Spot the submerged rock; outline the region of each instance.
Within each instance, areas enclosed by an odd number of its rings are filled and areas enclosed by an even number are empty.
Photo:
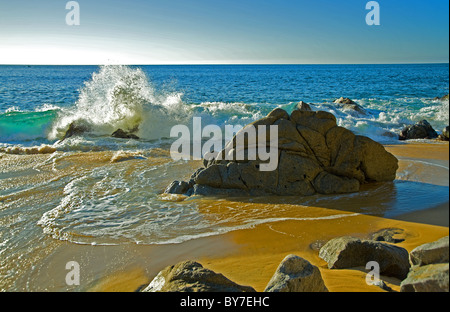
[[[363,266],[365,267],[368,262],[375,261],[380,265],[380,274],[388,276],[396,277],[402,280],[407,276],[410,266],[407,249],[381,242],[368,240],[362,240],[352,237],[339,237],[329,241],[320,249],[319,256],[328,263],[328,268],[333,269],[342,269]]]
[[[289,255],[282,260],[275,273],[266,287],[265,292],[329,292],[325,285],[320,272],[318,268],[306,260],[295,255]]]
[[[438,135],[434,129],[432,127],[426,120],[422,120],[413,125],[409,125],[404,128],[403,129],[400,134],[399,138],[400,140],[419,139],[433,139],[438,137]]]
[[[378,231],[371,234],[370,236],[371,240],[378,241],[383,241],[391,243],[399,243],[404,241],[404,238],[395,238],[394,236],[396,235],[403,234],[405,230],[398,228],[385,228],[387,229],[382,229]]]
[[[199,263],[191,261],[184,261],[172,266],[167,267],[161,271],[143,291],[144,292],[256,292],[252,287],[239,285],[233,282],[221,274],[216,273],[210,270],[205,268]]]
[[[312,195],[318,193],[327,194],[357,192],[363,183],[391,181],[395,179],[398,161],[393,155],[386,151],[382,145],[366,137],[353,134],[350,130],[337,126],[335,116],[330,113],[322,111],[308,111],[294,110],[291,115],[281,109],[276,109],[265,117],[248,125],[239,132],[215,158],[204,162],[205,168],[201,168],[194,173],[189,181],[190,189],[167,188],[169,192],[181,192],[188,195],[194,194],[209,195],[234,194],[238,196],[245,195]],[[260,124],[266,127],[266,138],[269,137],[270,129],[267,129],[271,124],[278,127],[277,161],[275,171],[262,171],[261,166],[268,162],[249,157],[250,152],[254,152],[258,144],[268,147],[270,142],[260,142],[259,128]],[[243,135],[251,125],[256,127],[256,133],[254,139],[256,144],[249,144],[251,138]],[[237,159],[236,151],[243,151],[245,159]],[[244,140],[236,139],[244,136]]]

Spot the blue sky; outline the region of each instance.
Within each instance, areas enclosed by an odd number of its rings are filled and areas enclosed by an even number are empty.
[[[365,21],[367,1],[357,0],[178,0],[134,0],[128,1],[108,0],[79,0],[80,10],[80,26],[67,26],[66,21],[66,0],[0,0],[0,64],[146,64],[273,63],[304,64],[449,62],[449,4],[447,0],[379,0],[381,26],[368,26]]]

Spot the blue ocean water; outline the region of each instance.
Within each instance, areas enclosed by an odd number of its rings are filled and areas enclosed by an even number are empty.
[[[193,116],[201,116],[209,123],[220,125],[235,123],[244,125],[263,116],[277,106],[291,111],[299,100],[315,104],[312,110],[326,110],[335,114],[340,125],[381,142],[392,140],[403,126],[426,118],[438,132],[448,124],[448,101],[437,101],[433,99],[449,93],[449,64],[406,64],[401,65],[194,65],[124,66],[0,66],[0,144],[7,145],[16,144],[28,146],[55,143],[62,137],[71,122],[86,124],[92,131],[88,133],[95,136],[107,136],[120,127],[131,129],[138,127],[140,138],[151,140],[168,137],[170,126],[181,123],[187,125]],[[333,101],[341,96],[351,98],[365,109],[367,114],[359,115],[332,105]]]

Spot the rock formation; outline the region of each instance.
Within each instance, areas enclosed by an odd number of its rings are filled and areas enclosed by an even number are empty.
[[[205,167],[199,169],[193,174],[188,182],[174,182],[166,189],[166,193],[209,195],[234,195],[238,196],[257,195],[312,195],[318,193],[327,194],[358,192],[362,183],[389,181],[394,181],[398,167],[398,160],[384,149],[382,145],[366,137],[357,135],[346,129],[337,125],[335,116],[330,113],[322,111],[308,111],[294,110],[291,115],[281,109],[276,109],[265,117],[243,128],[214,159],[204,161]],[[248,126],[268,126],[277,125],[278,133],[278,163],[275,171],[261,171],[260,166],[265,162],[258,159],[252,160],[247,157],[251,148],[248,144],[249,138],[245,137],[244,144],[236,139]],[[236,160],[236,151],[243,151],[247,158],[243,160]],[[224,155],[233,155],[226,161]],[[270,128],[265,134],[269,137]]]

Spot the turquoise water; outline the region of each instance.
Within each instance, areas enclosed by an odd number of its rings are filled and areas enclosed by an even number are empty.
[[[0,144],[7,145],[16,144],[28,146],[43,144],[53,144],[62,138],[70,123],[74,122],[89,126],[86,136],[95,137],[108,136],[118,128],[139,129],[139,135],[144,141],[168,137],[172,126],[176,124],[189,124],[194,116],[202,117],[205,123],[222,126],[226,124],[245,124],[260,118],[277,106],[291,111],[300,100],[315,104],[313,110],[326,110],[335,114],[340,125],[381,142],[395,141],[395,137],[404,126],[426,118],[439,133],[448,123],[448,101],[437,101],[433,98],[449,93],[449,64],[413,64],[409,65],[226,65],[168,66],[0,66]],[[351,98],[366,110],[366,114],[361,115],[335,107],[331,102],[342,96]],[[77,144],[78,149],[84,144]]]

